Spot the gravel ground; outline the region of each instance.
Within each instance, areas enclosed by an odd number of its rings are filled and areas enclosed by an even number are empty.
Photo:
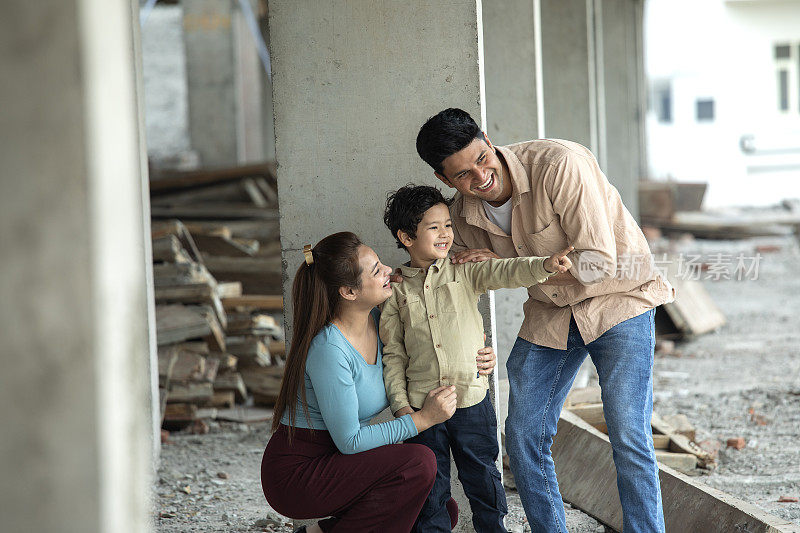
[[[654,371],[655,409],[663,416],[684,413],[697,429],[697,441],[721,442],[717,468],[711,472],[698,470],[701,481],[753,503],[767,511],[800,524],[800,503],[778,503],[779,496],[800,496],[800,447],[796,444],[800,426],[800,321],[794,307],[800,288],[796,265],[800,256],[795,241],[789,240],[723,242],[693,241],[672,245],[672,252],[713,254],[717,252],[755,254],[755,246],[779,246],[781,251],[763,254],[757,280],[702,280],[703,284],[727,318],[727,324],[714,333],[678,345],[672,354],[657,354]],[[259,475],[260,459],[269,434],[267,424],[211,423],[209,435],[174,433],[163,447],[156,488],[156,530],[167,532],[249,532],[256,531],[292,532],[289,521],[269,508],[260,489]],[[604,530],[595,520],[567,505],[568,528],[571,532],[588,533]],[[510,531],[528,531],[517,492],[508,490]],[[727,438],[744,437],[748,445],[743,449],[724,448]]]
[[[678,345],[675,353],[669,355],[657,354],[654,370],[655,410],[663,416],[680,413],[685,414],[697,430],[696,441],[721,442],[717,468],[711,472],[699,470],[703,482],[757,505],[768,512],[800,524],[800,503],[778,503],[780,496],[800,497],[800,356],[800,318],[797,313],[800,290],[797,265],[800,254],[794,239],[762,239],[730,242],[696,241],[677,246],[675,251],[712,256],[717,253],[751,256],[770,247],[779,247],[780,251],[762,252],[757,280],[703,280],[703,285],[726,316],[728,322],[716,332]],[[727,438],[744,437],[748,445],[743,449],[726,448]]]

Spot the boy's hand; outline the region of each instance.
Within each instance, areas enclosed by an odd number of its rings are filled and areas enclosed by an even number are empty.
[[[414,410],[409,406],[407,406],[400,409],[396,412],[395,411],[394,415],[397,419],[407,414],[414,414]]]
[[[552,273],[556,272],[561,273],[567,272],[572,266],[572,262],[566,255],[575,249],[573,246],[569,246],[569,247],[551,256],[544,261],[544,267],[547,272]]]
[[[499,259],[500,257],[492,251],[488,249],[468,249],[454,254],[451,258],[451,262],[454,264],[458,264],[468,262],[481,262],[492,258]]]
[[[488,375],[492,373],[496,365],[496,356],[492,347],[488,346],[478,350],[476,359],[478,371],[478,374],[483,375]]]

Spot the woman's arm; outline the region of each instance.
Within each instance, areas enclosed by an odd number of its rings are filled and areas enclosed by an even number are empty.
[[[306,368],[327,429],[338,449],[345,454],[352,454],[410,438],[418,433],[416,426],[410,415],[387,422],[361,427],[358,416],[359,403],[352,370],[345,354],[341,349],[330,343],[309,352]],[[382,389],[383,383],[376,384]]]

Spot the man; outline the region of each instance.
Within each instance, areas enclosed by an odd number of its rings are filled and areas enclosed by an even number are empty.
[[[451,208],[454,234],[453,262],[480,261],[493,257],[546,256],[573,245],[571,270],[529,289],[529,299],[524,305],[525,318],[507,363],[510,387],[509,412],[506,427],[506,446],[525,511],[533,532],[568,531],[550,449],[563,403],[584,357],[590,355],[599,373],[606,421],[613,449],[625,532],[664,532],[664,524],[657,465],[651,434],[654,307],[672,300],[674,291],[653,267],[648,243],[614,187],[608,182],[590,151],[577,143],[559,140],[535,140],[496,148],[467,113],[460,109],[448,109],[427,120],[417,136],[417,153],[433,168],[436,178],[459,192]]]

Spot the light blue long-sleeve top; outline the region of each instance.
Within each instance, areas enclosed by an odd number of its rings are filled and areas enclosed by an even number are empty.
[[[419,434],[410,414],[387,422],[369,425],[371,419],[389,406],[384,386],[382,358],[382,343],[378,337],[377,360],[374,365],[369,365],[335,325],[329,323],[312,340],[306,362],[305,385],[309,416],[307,420],[299,396],[296,408],[295,427],[327,430],[341,453],[348,454],[357,453],[410,438]],[[371,314],[377,326],[381,314],[376,308]],[[282,418],[282,423],[289,425],[288,412]]]

